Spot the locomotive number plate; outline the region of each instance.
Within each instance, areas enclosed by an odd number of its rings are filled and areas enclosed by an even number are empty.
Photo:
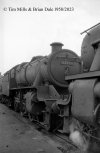
[[[69,60],[64,60],[59,63],[62,65],[64,65],[73,66],[74,62],[68,61]]]

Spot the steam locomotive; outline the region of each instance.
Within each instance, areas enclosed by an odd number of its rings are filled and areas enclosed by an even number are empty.
[[[14,108],[15,111],[20,112],[24,116],[28,116],[31,121],[35,120],[40,123],[46,126],[47,130],[54,131],[58,130],[63,133],[69,133],[70,129],[70,125],[74,124],[74,129],[78,129],[82,132],[90,135],[98,140],[100,136],[100,26],[99,24],[88,31],[82,43],[81,54],[81,58],[74,52],[70,50],[62,48],[63,44],[56,42],[51,44],[52,50],[51,54],[47,56],[39,56],[33,57],[30,62],[25,62],[15,66],[5,73],[3,77],[0,80],[0,90],[1,94],[0,98],[2,103],[6,103],[10,107]]]

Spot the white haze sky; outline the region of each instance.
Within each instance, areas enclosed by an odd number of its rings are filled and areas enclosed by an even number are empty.
[[[0,72],[4,73],[11,68],[16,65],[26,61],[30,61],[33,56],[40,55],[48,55],[51,51],[50,43],[55,42],[62,42],[64,45],[63,49],[64,48],[70,49],[74,51],[79,55],[81,54],[81,46],[82,40],[85,35],[85,34],[81,35],[79,34],[83,31],[100,22],[100,0],[0,0]],[[32,7],[30,8],[37,7],[42,8],[47,7],[51,7],[55,10],[55,7],[74,7],[74,11],[28,11],[10,11],[9,12],[8,7],[14,7],[12,8],[23,7],[27,7],[25,8]],[[2,10],[7,7],[7,11]]]

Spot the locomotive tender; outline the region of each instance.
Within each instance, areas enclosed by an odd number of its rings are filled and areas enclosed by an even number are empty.
[[[99,26],[95,27],[87,33],[83,41],[81,51],[81,59],[77,54],[70,50],[66,49],[62,49],[63,44],[59,43],[51,43],[52,51],[50,55],[44,57],[42,56],[33,57],[30,62],[25,62],[21,64],[17,65],[5,73],[0,84],[2,89],[1,94],[1,101],[12,107],[23,115],[27,115],[31,121],[36,120],[42,124],[46,126],[47,129],[52,131],[58,130],[64,133],[69,133],[70,129],[70,125],[73,124],[75,128],[79,129],[83,132],[95,137],[98,139],[100,136],[100,129],[99,131],[100,125],[100,24]]]

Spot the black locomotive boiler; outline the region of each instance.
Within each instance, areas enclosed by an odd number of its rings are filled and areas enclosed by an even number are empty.
[[[31,121],[35,119],[39,122],[42,122],[42,124],[45,124],[48,129],[52,130],[57,129],[57,127],[62,128],[67,131],[66,126],[64,119],[65,112],[68,118],[70,114],[69,107],[69,103],[70,95],[68,91],[68,82],[65,81],[65,74],[70,75],[74,74],[81,73],[82,69],[82,67],[81,60],[77,54],[70,50],[66,49],[62,49],[63,44],[59,43],[53,43],[51,44],[52,48],[52,52],[50,55],[43,57],[41,56],[33,57],[31,61],[27,63],[26,62],[18,65],[14,67],[10,70],[4,74],[2,82],[2,99],[3,103],[7,103],[8,105],[13,107],[16,111],[20,112],[23,115],[28,115]]]

